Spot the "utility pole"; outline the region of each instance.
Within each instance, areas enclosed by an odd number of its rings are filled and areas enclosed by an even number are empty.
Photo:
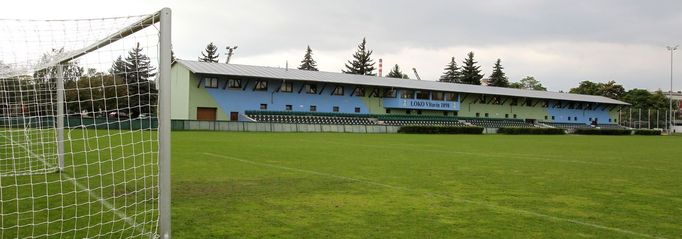
[[[673,100],[672,98],[673,88],[673,55],[674,51],[678,49],[679,45],[675,45],[674,47],[668,46],[667,45],[667,50],[671,51],[670,52],[670,65],[671,63],[670,72],[670,89],[668,97],[669,97],[669,123],[668,134],[670,135],[672,134],[673,122],[674,117],[673,116],[672,104]]]
[[[234,46],[234,47],[227,46],[226,48],[228,52],[227,51],[227,55],[226,64],[229,64],[231,57],[234,53],[234,50],[236,50],[238,46]]]

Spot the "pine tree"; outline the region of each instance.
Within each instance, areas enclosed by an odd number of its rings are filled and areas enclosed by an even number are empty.
[[[398,65],[396,64],[392,69],[386,76],[387,77],[392,78],[396,78],[409,79],[409,76],[403,73],[400,69]]]
[[[156,92],[155,85],[151,80],[157,74],[153,71],[157,70],[151,65],[151,59],[143,53],[143,48],[139,47],[139,42],[136,47],[130,50],[127,57],[125,59],[125,81],[128,87],[128,103],[130,106],[131,116],[136,117],[143,113],[150,113],[154,111],[151,106],[156,104]]]
[[[304,58],[301,62],[301,64],[298,69],[303,70],[315,71],[319,71],[317,67],[316,61],[312,58],[312,51],[310,47],[311,46],[307,46],[306,52],[304,56]]]
[[[373,51],[366,49],[366,40],[364,37],[362,41],[358,46],[358,50],[353,54],[353,61],[348,60],[348,64],[345,64],[346,70],[343,70],[343,73],[349,74],[368,75],[374,76],[375,74],[373,72],[375,69],[373,60],[370,58]]]
[[[508,79],[503,71],[504,68],[501,65],[501,60],[499,59],[498,58],[493,68],[493,72],[490,76],[489,82],[489,86],[504,87],[509,87],[509,83]]]
[[[199,57],[199,61],[204,62],[208,62],[217,63],[218,61],[219,55],[217,46],[216,46],[211,42],[206,46],[205,53],[201,51],[202,57]]]
[[[116,77],[126,78],[125,77],[126,68],[126,64],[125,62],[120,55],[118,57],[114,62],[109,72]]]
[[[466,56],[468,56],[463,63],[461,74],[462,74],[461,83],[466,84],[479,85],[481,84],[480,80],[484,77],[483,76],[480,72],[480,66],[476,66],[477,61],[474,61],[474,54],[475,53],[471,52]]]
[[[439,80],[439,81],[444,82],[457,83],[461,83],[461,73],[458,66],[457,67],[455,59],[456,58],[452,57],[450,63],[446,65],[444,69],[445,71]]]

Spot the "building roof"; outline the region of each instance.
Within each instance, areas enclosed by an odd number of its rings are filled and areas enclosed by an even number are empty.
[[[609,104],[628,105],[628,103],[600,96],[587,95],[542,91],[486,86],[449,83],[443,82],[393,78],[318,71],[311,71],[273,67],[245,65],[217,63],[212,63],[183,60],[178,60],[175,62],[184,66],[194,73],[243,77],[250,77],[272,79],[305,81],[338,84],[345,84],[402,88],[452,92],[468,93],[492,95],[511,96],[546,99],[602,103]]]

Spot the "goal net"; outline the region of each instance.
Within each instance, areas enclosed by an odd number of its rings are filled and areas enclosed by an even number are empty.
[[[167,102],[164,98],[164,86],[170,64],[170,37],[161,29],[169,29],[170,21],[159,23],[165,19],[170,19],[170,11],[166,9],[152,15],[76,20],[34,20],[0,19],[0,120],[0,238],[150,238],[169,237],[167,222],[168,182],[167,167],[168,159]]]

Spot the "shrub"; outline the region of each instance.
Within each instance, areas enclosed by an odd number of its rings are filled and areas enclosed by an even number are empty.
[[[590,128],[592,129],[576,129],[574,133],[574,134],[591,135],[630,135],[632,134],[632,130],[626,129],[594,129]]]
[[[480,127],[468,127],[446,126],[401,126],[398,131],[399,133],[418,134],[482,134],[484,128]]]
[[[636,135],[661,135],[662,131],[660,130],[654,130],[645,129],[641,130],[635,130],[634,133]]]
[[[533,134],[548,135],[552,135],[565,134],[565,130],[564,129],[556,128],[526,128],[511,127],[507,128],[499,128],[497,132],[499,134]]]

